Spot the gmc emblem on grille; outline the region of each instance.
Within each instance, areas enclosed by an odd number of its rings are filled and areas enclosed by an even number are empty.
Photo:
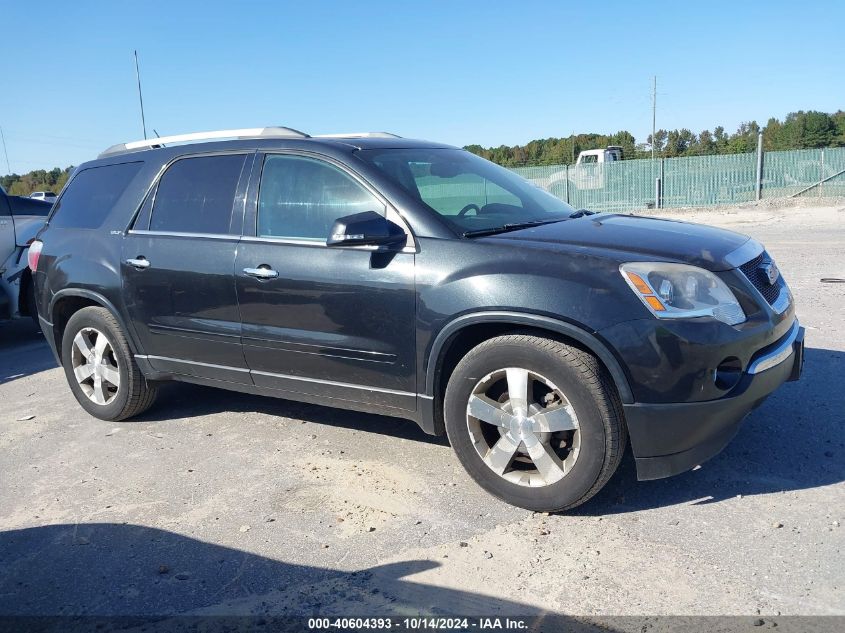
[[[764,262],[758,267],[765,275],[768,281],[769,285],[774,285],[779,277],[779,270],[774,262]]]

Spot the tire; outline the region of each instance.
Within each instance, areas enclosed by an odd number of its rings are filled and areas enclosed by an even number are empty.
[[[587,501],[605,485],[619,466],[627,441],[627,435],[622,408],[615,386],[599,361],[589,353],[556,340],[525,334],[510,334],[488,340],[473,348],[457,365],[449,380],[444,401],[446,430],[451,444],[464,468],[482,488],[505,502],[530,510],[553,512],[571,509]],[[520,419],[520,400],[510,401],[511,377],[518,391],[524,374],[528,406]],[[512,460],[501,473],[503,461],[514,446],[518,446]],[[493,425],[484,421],[482,416],[497,420]],[[506,410],[502,418],[495,408]]]
[[[65,327],[62,342],[62,361],[68,383],[79,404],[90,414],[102,420],[120,421],[138,415],[146,410],[154,403],[157,393],[157,385],[146,380],[136,363],[124,333],[114,316],[104,307],[86,307],[73,314]],[[97,360],[97,342],[105,346],[101,360]],[[76,365],[82,375],[90,375],[83,381],[77,380]],[[101,375],[100,389],[96,388],[95,374]],[[82,343],[74,344],[78,335],[82,337]],[[90,353],[86,355],[82,351],[86,346]],[[105,344],[100,341],[101,335],[105,338]]]

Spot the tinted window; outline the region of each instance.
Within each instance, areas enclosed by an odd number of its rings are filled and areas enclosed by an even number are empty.
[[[325,162],[302,157],[271,155],[266,158],[262,174],[259,197],[258,222],[258,235],[264,237],[280,237],[326,241],[334,220],[349,215],[366,211],[375,211],[383,215],[386,209],[373,195],[341,170]]]
[[[149,230],[160,231],[221,234],[229,233],[232,209],[237,185],[245,159],[245,155],[221,155],[189,158],[178,160],[163,175],[156,191]]]
[[[133,162],[86,169],[77,173],[57,203],[50,224],[56,227],[93,229],[101,226],[117,201],[143,165],[143,162]]]
[[[358,154],[362,159],[371,163],[460,232],[489,229],[511,223],[557,220],[567,218],[575,211],[569,205],[510,171],[463,150],[451,149],[385,149],[381,150],[362,150]]]

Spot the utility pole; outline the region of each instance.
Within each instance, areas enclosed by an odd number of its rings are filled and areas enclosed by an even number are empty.
[[[143,132],[145,141],[147,139],[147,135],[146,131],[144,111],[143,100],[142,96],[140,75],[139,71],[137,49],[134,52],[136,75],[138,90],[142,123]]]
[[[756,158],[756,173],[755,196],[755,200],[760,201],[762,197],[763,160],[763,134],[762,130],[758,132]]]
[[[652,104],[652,125],[651,148],[652,160],[656,159],[655,158],[655,149],[656,121],[656,85],[657,81],[656,76],[653,76]]]
[[[7,172],[10,176],[12,174],[10,165],[6,146],[5,139],[2,129],[0,126],[0,138],[2,141],[7,168]]]
[[[655,152],[656,138],[656,85],[657,81],[656,74],[653,78],[652,101],[652,129],[651,144],[652,166],[655,166],[656,150]],[[655,201],[654,208],[659,209],[662,205],[663,181],[663,165],[661,161],[660,172],[655,179]]]

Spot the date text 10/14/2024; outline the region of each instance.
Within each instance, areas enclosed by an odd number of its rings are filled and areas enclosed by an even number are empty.
[[[527,630],[529,626],[526,620],[520,618],[502,617],[420,617],[392,618],[388,617],[366,618],[309,618],[307,624],[308,630],[359,630],[363,629],[409,631],[431,630],[436,631],[503,630]]]

